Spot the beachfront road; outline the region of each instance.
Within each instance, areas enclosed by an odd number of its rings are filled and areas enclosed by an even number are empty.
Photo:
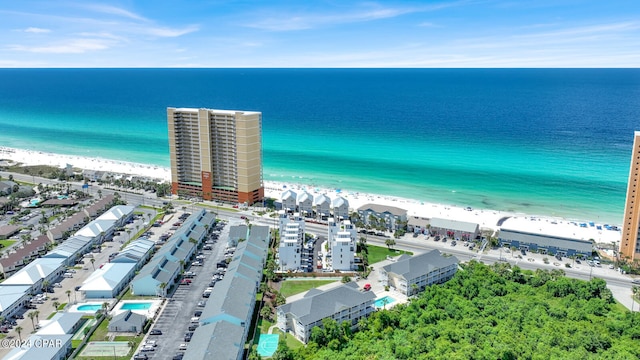
[[[604,268],[591,267],[584,263],[578,265],[568,258],[558,262],[553,256],[534,254],[527,254],[522,260],[516,257],[506,249],[490,249],[483,252],[471,251],[460,243],[452,247],[449,243],[436,242],[423,236],[414,238],[409,234],[397,240],[393,248],[420,253],[436,249],[455,256],[464,263],[473,259],[489,264],[503,261],[527,270],[546,269],[562,269],[568,277],[586,280],[595,277],[605,280],[616,298],[620,302],[630,309],[632,304],[631,299],[631,292],[632,284],[630,278],[614,270]],[[214,207],[219,217],[226,220],[238,218],[243,215],[248,217],[252,223],[276,227],[276,219],[267,217],[256,217],[249,211],[239,212],[235,209],[227,209],[223,207]],[[146,205],[158,207],[162,207],[164,199],[156,199],[154,194],[140,194],[118,191],[125,200],[131,205]],[[48,184],[60,183],[60,181],[21,174],[12,173],[16,180]],[[306,223],[306,231],[322,237],[327,236],[327,226],[319,224]],[[373,235],[367,235],[367,243],[384,247],[386,238]],[[174,206],[184,206],[192,208],[200,207],[200,203],[194,203],[183,201],[174,201]],[[99,188],[105,195],[116,192],[93,185],[87,190],[95,194]],[[73,190],[82,190],[82,182],[70,183]],[[3,178],[7,178],[10,173],[0,172]],[[548,256],[549,264],[544,263],[543,258]],[[567,268],[564,263],[570,263],[571,267]],[[206,209],[211,210],[211,204]],[[640,308],[636,304],[636,309]]]

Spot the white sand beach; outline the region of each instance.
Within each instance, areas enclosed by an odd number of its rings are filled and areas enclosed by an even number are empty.
[[[160,167],[152,165],[99,158],[95,158],[73,155],[67,155],[57,154],[39,151],[0,147],[0,159],[7,159],[27,165],[49,165],[64,168],[68,164],[75,168],[116,173],[142,176],[170,181],[170,169],[165,167]]]
[[[350,208],[354,210],[369,203],[398,207],[407,210],[408,216],[428,219],[435,217],[477,223],[481,228],[498,230],[498,220],[507,217],[511,217],[508,221],[510,227],[528,231],[563,237],[588,240],[593,239],[598,243],[609,244],[620,240],[620,230],[607,230],[600,224],[590,224],[589,219],[567,219],[534,214],[513,213],[488,209],[469,209],[453,205],[422,202],[405,198],[365,193],[351,192],[346,189],[339,190],[285,182],[265,181],[265,196],[280,199],[283,192],[290,189],[299,194],[304,190],[315,196],[323,193],[332,199],[341,196],[348,200]],[[29,150],[0,147],[0,159],[7,159],[27,165],[47,165],[64,167],[69,164],[76,168],[142,176],[170,181],[170,168],[115,160],[69,155],[65,155]],[[586,228],[579,225],[587,224]]]

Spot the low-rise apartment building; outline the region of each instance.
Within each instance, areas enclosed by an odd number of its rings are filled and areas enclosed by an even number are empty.
[[[369,291],[361,292],[354,281],[325,291],[314,289],[308,291],[303,298],[281,306],[277,307],[277,326],[281,331],[291,333],[295,338],[304,343],[308,342],[313,327],[317,326],[322,327],[322,319],[331,318],[339,324],[346,322],[350,324],[352,329],[356,329],[359,320],[368,316],[375,310],[374,304],[375,294]]]
[[[395,262],[385,266],[380,269],[380,279],[384,285],[392,287],[406,296],[412,296],[423,291],[428,286],[443,283],[451,279],[457,271],[458,267],[458,260],[455,256],[443,257],[439,250],[433,250],[426,253],[414,256],[404,255],[399,256]]]

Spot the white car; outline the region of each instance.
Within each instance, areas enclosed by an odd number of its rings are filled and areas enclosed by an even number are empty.
[[[178,349],[181,350],[187,350],[188,344],[186,343],[182,343],[180,344]]]
[[[154,346],[148,345],[144,345],[141,349],[140,351],[145,352],[155,351],[155,350]]]
[[[157,344],[156,340],[147,340],[144,344],[144,346],[151,346],[156,347],[157,345]]]

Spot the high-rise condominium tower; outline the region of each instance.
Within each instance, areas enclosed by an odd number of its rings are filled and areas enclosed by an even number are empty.
[[[172,193],[199,196],[206,200],[217,200],[227,202],[252,204],[262,200],[264,196],[262,169],[261,112],[182,108],[167,108],[172,184]]]
[[[633,145],[628,186],[626,200],[624,216],[622,227],[622,236],[620,244],[620,253],[621,257],[630,260],[640,260],[640,197],[637,195],[640,190],[640,131],[634,132],[634,141]]]

